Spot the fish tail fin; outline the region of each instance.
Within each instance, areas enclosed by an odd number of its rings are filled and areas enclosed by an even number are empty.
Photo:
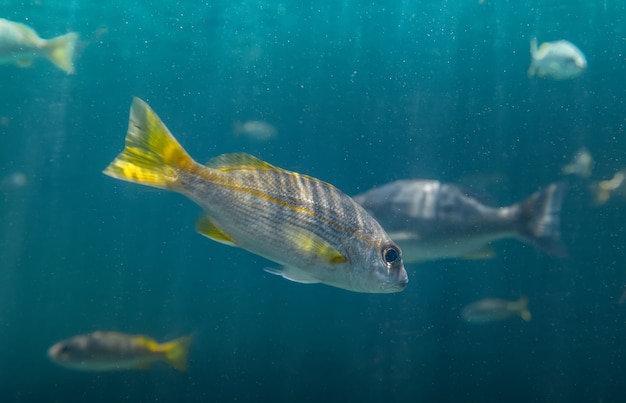
[[[187,371],[188,367],[187,361],[188,353],[193,337],[194,336],[188,335],[189,336],[184,336],[161,345],[162,351],[163,349],[165,359],[171,366],[180,371]]]
[[[532,318],[531,312],[529,311],[528,307],[528,303],[529,301],[527,297],[523,296],[515,303],[518,305],[518,311],[520,316],[523,320],[527,322],[531,320]]]
[[[118,179],[164,189],[176,189],[179,172],[183,170],[192,170],[195,163],[172,135],[164,124],[152,109],[143,101],[135,97],[132,102],[125,148],[102,173]]]
[[[74,65],[74,54],[79,34],[74,32],[72,32],[46,41],[44,48],[46,49],[48,57],[54,64],[68,74],[72,74],[75,72]]]
[[[530,39],[530,53],[534,55],[538,50],[538,43],[536,37],[534,37]]]
[[[535,193],[515,206],[519,209],[519,231],[522,237],[550,254],[559,257],[567,257],[568,253],[561,237],[560,224],[560,216],[561,208],[566,186],[564,183],[555,183],[542,190]]]

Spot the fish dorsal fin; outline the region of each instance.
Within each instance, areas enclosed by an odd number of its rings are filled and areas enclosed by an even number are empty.
[[[196,221],[195,228],[197,232],[211,239],[224,244],[232,246],[236,246],[237,242],[216,225],[208,216],[202,216]]]
[[[295,268],[289,267],[285,267],[282,269],[268,268],[264,268],[264,271],[276,275],[280,276],[288,280],[299,283],[306,284],[311,284],[320,283],[321,281],[315,278],[307,273]]]
[[[206,163],[207,167],[223,171],[243,169],[277,169],[276,167],[253,156],[245,153],[231,153],[229,154],[223,154],[213,158]]]

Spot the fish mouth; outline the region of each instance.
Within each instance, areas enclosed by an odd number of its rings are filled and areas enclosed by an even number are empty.
[[[47,350],[47,355],[49,359],[53,360],[57,360],[59,355],[60,350],[60,346],[57,344],[56,344],[52,346]]]
[[[386,283],[384,287],[385,291],[389,293],[399,292],[403,291],[406,287],[408,283],[408,277],[404,277],[397,280],[397,281]]]

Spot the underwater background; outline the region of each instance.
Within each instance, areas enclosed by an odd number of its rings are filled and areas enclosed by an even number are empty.
[[[620,1],[529,0],[361,1],[51,1],[1,1],[2,17],[29,25],[46,39],[74,30],[81,34],[74,75],[66,75],[44,59],[27,68],[0,64],[0,402],[303,401],[621,401],[626,391],[626,306],[618,303],[626,285],[624,198],[595,206],[586,180],[562,176],[561,169],[582,146],[596,159],[592,180],[608,179],[626,164],[626,4]],[[409,284],[403,293],[384,295],[357,294],[326,286],[295,284],[262,271],[274,264],[246,251],[210,241],[193,231],[200,208],[180,195],[114,180],[100,173],[122,149],[133,95],[148,102],[191,155],[201,162],[226,152],[248,152],[272,164],[324,180],[351,195],[400,178],[429,178],[458,183],[489,195],[491,205],[509,205],[556,180],[569,182],[562,213],[562,232],[570,257],[561,260],[513,239],[496,242],[497,256],[488,260],[447,260],[407,265]],[[97,329],[149,335],[161,341],[193,333],[188,372],[179,372],[163,364],[149,370],[106,373],[78,373],[52,364],[45,351],[58,340]],[[561,81],[527,77],[530,38],[543,42],[567,38],[584,51],[590,66],[580,79]],[[529,323],[517,318],[481,325],[468,324],[459,318],[462,307],[485,296],[512,300],[528,295],[533,318]],[[234,123],[253,120],[270,122],[278,134],[267,140],[233,134]]]

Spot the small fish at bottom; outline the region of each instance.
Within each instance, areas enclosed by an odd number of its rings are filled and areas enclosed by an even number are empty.
[[[108,371],[142,369],[149,369],[155,362],[165,361],[177,370],[186,371],[188,351],[192,340],[192,336],[186,336],[161,344],[149,337],[141,335],[131,335],[115,332],[96,331],[89,334],[75,336],[57,343],[48,349],[48,357],[55,363],[67,368],[83,371]]]
[[[461,316],[466,322],[475,324],[492,322],[507,319],[513,316],[519,315],[523,320],[527,322],[531,320],[531,314],[528,308],[528,298],[523,296],[518,301],[511,301],[500,299],[482,299],[467,306],[461,311]]]

